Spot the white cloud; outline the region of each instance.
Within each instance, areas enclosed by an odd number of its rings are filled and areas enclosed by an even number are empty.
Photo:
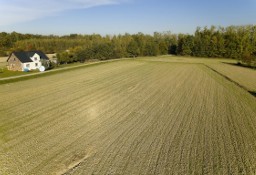
[[[117,4],[127,0],[0,0],[0,26],[12,24],[21,22],[34,20],[40,18],[42,18],[46,16],[50,16],[62,11],[75,9],[88,8],[96,6],[106,5],[113,4]]]

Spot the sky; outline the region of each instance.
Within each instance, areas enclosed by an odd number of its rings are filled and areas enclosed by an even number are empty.
[[[91,34],[95,33],[103,35],[114,35],[128,33],[132,34],[140,32],[147,34],[152,34],[155,32],[164,32],[169,31],[173,33],[184,33],[193,34],[197,27],[209,27],[212,25],[225,27],[232,25],[256,25],[256,0],[0,0],[0,32],[13,32],[49,35],[51,34],[55,35],[80,34]]]

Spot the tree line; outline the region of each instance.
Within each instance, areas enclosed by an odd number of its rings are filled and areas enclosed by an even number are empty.
[[[224,58],[228,58],[237,59],[245,63],[250,64],[256,64],[256,25],[248,25],[244,26],[230,26],[225,28],[223,27],[218,27],[213,26],[209,28],[206,27],[202,28],[198,27],[193,35],[187,35],[179,34],[178,39],[177,54],[182,55],[186,55],[200,57],[208,57],[217,58],[215,57]]]
[[[4,56],[9,54],[13,51],[28,50],[41,50],[47,53],[58,53],[58,57],[59,63],[68,63],[80,61],[81,62],[91,59],[98,59],[102,60],[127,57],[149,56],[153,56],[170,54],[186,56],[205,57],[213,58],[222,57],[236,59],[248,64],[255,64],[256,58],[256,25],[246,25],[244,26],[212,27],[197,28],[194,34],[174,34],[170,32],[156,32],[152,35],[140,33],[135,34],[111,35],[102,36],[98,34],[85,35],[73,34],[62,36],[50,35],[46,36],[42,35],[22,34],[14,32],[10,33],[4,32],[0,33],[0,55]]]

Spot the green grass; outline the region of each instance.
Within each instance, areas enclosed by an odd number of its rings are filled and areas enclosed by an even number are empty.
[[[26,75],[36,73],[39,71],[37,70],[32,71],[28,72],[16,71],[11,71],[7,70],[6,66],[6,62],[5,64],[4,62],[5,66],[4,66],[1,68],[0,66],[0,78],[14,77],[15,76]],[[54,69],[56,70],[64,68],[69,68],[85,64],[83,63],[75,63],[71,64],[64,64],[57,67]],[[1,66],[1,62],[0,65]]]
[[[3,69],[0,68],[0,78],[4,78],[18,76],[31,74],[36,72],[37,71],[33,72],[29,72],[15,71],[10,71],[5,68]]]
[[[110,61],[94,62],[90,62],[92,63],[87,62],[85,63],[81,63],[67,64],[59,66],[54,69],[46,71],[41,73],[37,71],[26,72],[18,71],[10,71],[6,69],[5,69],[1,72],[0,73],[0,84],[3,84],[16,82],[21,81],[43,77],[52,75],[57,74],[63,72],[70,71],[83,68],[86,66],[87,67],[93,66],[99,64],[103,64],[108,62],[115,61],[115,60],[109,60]],[[2,79],[1,81],[1,78],[10,78],[8,79]],[[120,60],[116,60],[117,61],[119,61]]]
[[[4,62],[0,62],[0,71],[2,68],[6,68],[6,63]]]

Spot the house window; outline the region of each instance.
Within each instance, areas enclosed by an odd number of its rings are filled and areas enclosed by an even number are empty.
[[[26,68],[29,68],[30,66],[30,64],[26,64]]]
[[[37,61],[37,57],[34,57],[34,60]]]
[[[35,63],[35,66],[38,67],[38,63]]]

